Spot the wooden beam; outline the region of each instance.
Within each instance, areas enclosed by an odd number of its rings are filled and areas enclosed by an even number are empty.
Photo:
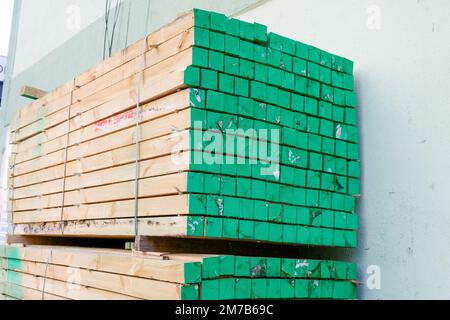
[[[64,177],[64,172],[66,172],[66,177],[69,177],[80,174],[86,174],[92,172],[117,166],[129,164],[135,161],[134,151],[136,145],[130,145],[91,156],[68,162],[66,167],[63,163],[50,168],[35,171],[19,176],[11,178],[11,184],[14,188],[18,188],[59,179]],[[141,161],[153,159],[183,151],[180,145],[176,145],[178,141],[182,141],[185,132],[182,132],[176,136],[177,140],[170,136],[165,136],[158,138],[140,142],[141,157]]]
[[[65,207],[62,214],[60,208],[28,211],[24,212],[13,212],[13,224],[24,224],[41,223],[65,221],[92,220],[103,219],[112,219],[129,218],[134,209],[135,205],[134,200],[129,200],[125,201],[119,201],[77,206],[78,207]],[[189,212],[189,195],[176,195],[174,196],[162,197],[139,199],[139,208],[138,217],[164,216],[187,215]]]
[[[187,87],[184,83],[184,72],[186,68],[192,64],[192,47],[179,53],[151,67],[144,70],[141,91],[141,103],[145,104],[154,99],[158,99]],[[73,101],[70,112],[76,115],[81,115],[101,105],[108,104],[111,110],[122,112],[134,107],[136,104],[136,87],[138,74],[120,81],[111,86],[101,90],[92,95],[87,97],[81,101]],[[45,130],[46,117],[42,118],[39,113],[31,116],[33,120],[27,127],[23,127],[15,133],[13,141],[15,143],[23,141]],[[47,111],[42,114],[49,114]],[[63,108],[59,108],[56,112]],[[99,120],[100,118],[94,120]]]
[[[204,239],[174,238],[139,236],[135,242],[135,250],[139,252],[168,252],[176,254],[181,253],[187,254],[192,253],[200,254],[227,255],[235,255],[261,257],[268,257],[299,258],[300,250],[297,246],[281,245],[267,243],[247,242],[235,240],[209,239],[206,247]]]
[[[34,262],[19,260],[10,259],[5,260],[8,265],[8,273],[13,272],[20,274],[19,279],[25,275],[32,275],[38,278],[49,280],[60,281],[67,284],[68,286],[73,285],[95,289],[99,291],[111,292],[115,295],[120,295],[124,294],[123,298],[131,297],[132,298],[151,300],[180,300],[183,284],[177,284],[155,280],[103,272],[92,270],[50,264],[38,262]],[[78,276],[74,283],[73,274]]]
[[[134,181],[136,177],[136,163],[129,163],[131,164],[122,165],[88,173],[80,173],[75,176],[68,177],[64,180],[63,178],[47,182],[35,184],[20,188],[15,188],[11,198],[13,200],[18,200],[22,199],[78,190],[119,183],[130,181]],[[188,162],[191,157],[191,152],[183,152],[181,156],[186,160],[184,164],[180,164],[174,163],[171,155],[160,157],[145,161],[139,162],[140,174],[137,178],[142,179],[171,174],[179,172],[188,171],[190,167]]]
[[[35,118],[43,114],[52,114],[49,112],[47,112],[47,106],[53,105],[52,110],[54,110],[56,105],[60,107],[56,108],[59,110],[71,104],[71,93],[74,89],[74,79],[71,80],[52,91],[42,98],[34,101],[15,114],[13,122],[11,122],[10,128],[11,132],[14,132],[21,128],[21,127],[31,123],[31,122],[23,125],[21,125],[23,119],[27,118],[32,120],[32,123],[36,121]],[[51,113],[58,111],[56,110]]]
[[[9,283],[41,292],[45,282],[45,293],[47,293],[61,297],[77,300],[139,300],[137,299],[126,295],[84,286],[73,283],[69,286],[67,282],[57,280],[35,275],[11,271],[3,271],[3,276],[7,278]]]
[[[135,144],[135,126],[130,128],[105,136],[70,146],[67,151],[67,162],[71,162],[80,159],[86,158],[98,154],[110,151]],[[189,110],[184,110],[178,113],[171,114],[163,119],[159,119],[142,124],[141,129],[141,141],[149,140],[171,134],[175,128],[179,131],[190,128],[191,124],[191,114]],[[13,176],[15,177],[37,171],[56,166],[64,163],[66,159],[65,154],[65,149],[63,149],[52,153],[44,155],[38,158],[20,163],[12,163],[14,166]]]
[[[75,94],[83,88],[75,90],[72,94],[68,95],[69,101],[63,104],[59,103],[51,103],[18,119],[21,124],[16,125],[17,129],[13,141],[18,142],[22,141],[59,123],[64,120],[61,113],[66,111],[71,104],[72,117],[76,117],[80,118],[82,114],[105,104],[109,104],[110,114],[127,110],[128,105],[132,107],[136,102],[134,95],[138,77],[135,73],[127,74],[123,71],[117,75],[109,74],[99,79],[94,83],[90,83],[89,94],[85,92],[86,96],[79,96]],[[171,42],[167,43],[168,48],[161,47],[161,50],[152,50],[149,54],[148,61],[142,75],[144,80],[143,86],[155,87],[155,83],[160,82],[159,87],[162,90],[176,92],[177,86],[174,90],[169,88],[171,82],[163,81],[159,81],[170,73],[176,71],[183,71],[188,66],[192,64],[192,51],[193,39],[189,44],[184,47],[173,52],[172,48],[177,46]],[[153,94],[160,97],[166,94],[160,91],[154,91]],[[153,99],[153,96],[146,97],[144,93],[141,98],[148,101]],[[112,104],[117,108],[122,108],[122,110],[112,111]],[[139,68],[125,65],[129,69],[133,71]],[[102,119],[96,117],[95,122]],[[105,83],[96,83],[101,80]],[[149,84],[150,80],[153,84]]]
[[[42,90],[29,86],[24,86],[21,88],[20,95],[23,97],[34,100],[37,100],[45,96],[47,93],[46,91]]]
[[[10,297],[14,299],[30,301],[49,300],[68,300],[67,298],[61,297],[54,295],[46,293],[42,293],[42,291],[28,288],[17,285],[12,283],[6,282],[2,282],[0,285],[0,293],[3,293],[8,297]],[[0,295],[0,301],[1,299],[1,294]]]
[[[72,92],[83,87],[100,78],[106,76],[110,73],[126,64],[135,60],[140,61],[140,57],[145,40],[143,39],[121,51],[115,55],[92,68],[63,85],[50,92],[44,98],[29,105],[16,114],[11,124],[10,129],[12,133],[23,127],[33,123],[38,116],[43,114],[50,115],[71,104],[70,98]],[[194,17],[192,13],[187,13],[178,19],[151,34],[147,38],[149,47],[145,49],[147,59],[153,55],[157,54],[158,49],[171,40],[178,43],[177,38],[183,35],[185,31],[191,29],[194,25]],[[69,97],[69,102],[63,102],[59,100],[65,100]],[[148,57],[148,51],[154,51],[154,52]],[[183,49],[174,46],[179,52]],[[190,45],[186,44],[182,47],[186,48]]]
[[[4,259],[16,259],[16,260],[50,264],[107,273],[162,281],[180,284],[193,284],[201,282],[201,269],[198,263],[202,261],[203,257],[199,255],[195,261],[189,261],[179,256],[169,257],[155,253],[151,256],[139,257],[135,256],[131,251],[111,249],[89,248],[51,246],[29,246],[25,247],[15,246],[9,246],[5,247],[0,247],[0,257]]]
[[[13,211],[25,211],[54,208],[60,208],[64,201],[64,206],[77,206],[85,204],[92,204],[102,202],[106,202],[124,200],[129,200],[134,198],[134,181],[125,182],[108,185],[75,191],[66,192],[63,197],[62,193],[17,200],[13,200]],[[180,173],[148,178],[139,180],[139,189],[140,187],[139,197],[151,197],[180,194],[187,192],[188,184],[188,174],[184,172]]]
[[[105,220],[73,221],[64,224],[63,231],[59,222],[54,222],[43,224],[20,224],[10,225],[10,234],[15,235],[32,235],[59,236],[63,235],[67,237],[107,238],[114,239],[134,239],[135,234],[134,229],[135,223],[134,219],[103,219]],[[171,237],[181,237],[186,238],[190,231],[188,217],[184,216],[180,217],[150,218],[140,218],[138,221],[139,232],[144,235],[149,235]]]
[[[139,41],[111,57],[100,64],[92,68],[80,75],[76,77],[75,82],[76,86],[79,87],[83,86],[95,80],[128,62],[133,60],[142,54],[142,48],[145,43],[145,38]],[[194,15],[190,12],[182,15],[181,17],[151,34],[147,37],[148,47],[146,51],[154,48],[153,44],[161,44],[177,35],[181,33],[182,30],[187,30],[194,26]]]
[[[100,248],[104,247],[106,248],[123,249],[125,246],[125,241],[116,239],[100,239],[78,238],[61,238],[55,237],[33,236],[16,236],[8,235],[6,238],[6,243],[9,245],[17,245],[19,244],[24,246],[23,251],[26,246],[44,246],[42,245],[51,246],[70,246],[80,248],[89,248],[96,247]],[[0,251],[0,256],[3,256],[1,252]]]
[[[96,114],[105,113],[105,109],[95,108],[94,113],[90,114],[91,120],[72,119],[70,124],[69,145],[70,146],[105,136],[129,128],[134,128],[136,124],[135,113],[135,108],[122,113],[118,113],[114,116],[113,109],[107,110],[110,117],[103,118],[97,117],[103,121],[95,121]],[[22,142],[17,144],[16,152],[19,152],[16,164],[37,158],[45,154],[50,154],[66,148],[67,134],[69,131],[69,123],[67,121]],[[185,90],[151,102],[142,106],[142,121],[141,126],[148,122],[158,120],[158,119],[180,111],[189,107],[189,90]]]

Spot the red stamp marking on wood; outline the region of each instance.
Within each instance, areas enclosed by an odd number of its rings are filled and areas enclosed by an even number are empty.
[[[135,118],[135,113],[134,109],[129,111],[125,112],[107,119],[103,120],[100,121],[95,124],[95,132],[99,132],[109,130],[114,127],[119,127],[126,122]]]
[[[136,119],[136,110],[130,110],[104,120],[99,121],[95,123],[95,132],[97,133],[102,132],[123,126],[128,122],[132,120]],[[169,107],[164,107],[156,106],[148,110],[141,112],[140,117],[140,121],[154,114],[157,114],[171,108]]]

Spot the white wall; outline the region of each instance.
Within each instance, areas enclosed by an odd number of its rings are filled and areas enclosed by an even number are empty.
[[[12,21],[12,15],[14,7],[14,0],[2,0],[0,6],[0,55],[6,56],[8,53],[9,47],[10,29]]]
[[[273,0],[239,17],[248,20],[267,24],[272,31],[286,35],[352,59],[356,62],[357,91],[359,96],[360,121],[363,164],[363,192],[360,207],[362,222],[359,249],[352,258],[360,264],[360,279],[366,281],[366,268],[371,265],[378,265],[382,272],[381,290],[362,289],[361,298],[373,299],[434,298],[450,298],[450,97],[450,1],[445,0]],[[380,18],[380,29],[370,29],[376,25],[377,11]]]

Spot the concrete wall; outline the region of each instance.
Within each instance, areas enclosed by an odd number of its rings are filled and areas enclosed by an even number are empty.
[[[20,18],[18,28],[18,42],[16,48],[14,71],[13,77],[23,72],[44,57],[59,47],[82,30],[103,16],[105,9],[105,1],[80,0],[76,1],[70,0],[40,0],[38,5],[34,0],[22,0],[20,8]],[[31,36],[33,35],[43,35],[41,36]]]
[[[436,298],[450,298],[450,256],[448,252],[450,245],[450,163],[449,91],[450,87],[450,22],[448,18],[450,2],[446,0],[368,0],[273,0],[239,17],[252,21],[256,20],[267,24],[272,31],[286,35],[352,59],[356,62],[357,91],[359,96],[360,124],[362,136],[363,192],[359,210],[362,220],[359,249],[349,257],[360,264],[360,280],[367,281],[366,268],[372,265],[379,266],[381,273],[381,290],[371,290],[362,286],[360,297],[369,299]]]

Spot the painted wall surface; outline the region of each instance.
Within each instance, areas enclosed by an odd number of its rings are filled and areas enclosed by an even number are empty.
[[[20,6],[20,18],[18,26],[18,33],[13,77],[31,67],[40,60],[93,23],[98,22],[103,26],[107,0],[75,0],[40,0],[38,4],[33,0],[22,0]],[[189,1],[185,0],[177,1],[121,0],[111,0],[110,24],[111,30],[114,17],[116,3],[120,6],[117,33],[122,40],[116,46],[117,48],[135,41],[144,36],[146,32],[172,20],[179,13],[190,9],[195,6],[209,8],[230,13],[243,9],[243,5],[256,1]],[[95,44],[104,46],[102,41]]]
[[[381,269],[381,290],[369,290],[365,285],[361,289],[360,298],[374,299],[433,298],[450,298],[450,256],[447,251],[450,246],[450,131],[449,127],[450,107],[450,21],[448,17],[450,2],[446,0],[397,1],[381,0],[273,0],[239,17],[251,21],[266,23],[272,31],[286,35],[354,60],[356,64],[356,78],[359,101],[363,170],[363,192],[359,207],[362,220],[359,249],[348,257],[360,264],[360,279],[365,282],[367,268],[374,265]]]
[[[75,1],[71,0],[40,0],[38,3],[34,0],[22,0],[20,8],[20,19],[18,27],[18,34],[15,61],[15,65],[13,77],[24,71],[67,41],[74,36],[81,30],[85,28],[104,15],[105,9],[105,1],[79,0]],[[43,36],[29,36],[34,34]]]

